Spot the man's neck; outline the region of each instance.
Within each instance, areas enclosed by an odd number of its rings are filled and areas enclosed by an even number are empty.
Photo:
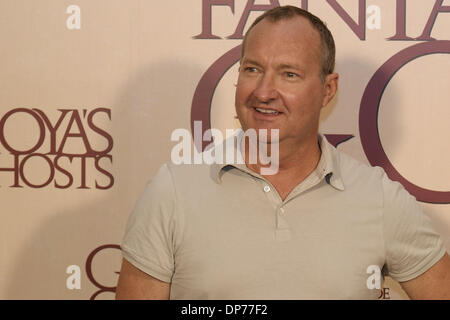
[[[319,162],[321,155],[321,150],[317,138],[317,134],[315,137],[301,144],[288,141],[280,141],[279,146],[279,154],[278,171],[272,175],[263,175],[277,190],[281,198],[284,200],[294,187],[301,183],[304,180],[315,170]],[[256,164],[249,163],[248,152],[246,152],[245,163],[249,169],[260,174],[263,167],[260,163],[259,156]],[[246,146],[246,151],[248,151],[248,145]],[[272,147],[269,145],[268,150]]]

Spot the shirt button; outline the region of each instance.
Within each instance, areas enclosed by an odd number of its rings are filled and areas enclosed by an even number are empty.
[[[265,187],[264,185],[264,192],[266,192],[266,193],[270,191],[271,190],[270,186],[266,185]]]

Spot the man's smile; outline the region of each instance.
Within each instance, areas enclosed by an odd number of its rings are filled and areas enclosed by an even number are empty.
[[[256,107],[252,107],[253,113],[259,117],[257,118],[263,117],[264,119],[269,118],[274,118],[284,113],[280,111],[272,108],[266,108]]]

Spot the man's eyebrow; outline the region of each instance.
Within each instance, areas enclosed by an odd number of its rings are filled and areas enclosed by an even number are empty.
[[[277,66],[278,71],[279,70],[283,70],[290,69],[296,70],[300,72],[304,72],[304,68],[300,67],[302,66],[294,63],[293,64],[285,63],[284,63]],[[252,59],[245,58],[242,62],[242,65],[247,64],[253,65],[259,67],[261,67],[261,64],[260,64],[256,61]]]
[[[282,64],[278,66],[278,69],[282,70],[287,69],[295,69],[301,71],[303,71],[303,69],[300,65],[294,64]]]
[[[259,63],[254,60],[246,58],[245,58],[242,63],[243,64],[250,64],[255,65],[259,67],[262,66]]]

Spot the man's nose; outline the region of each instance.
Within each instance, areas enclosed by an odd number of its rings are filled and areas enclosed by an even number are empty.
[[[260,78],[258,82],[257,86],[253,93],[256,98],[261,102],[262,102],[266,103],[277,98],[278,93],[277,93],[274,76],[268,73],[264,73]]]

